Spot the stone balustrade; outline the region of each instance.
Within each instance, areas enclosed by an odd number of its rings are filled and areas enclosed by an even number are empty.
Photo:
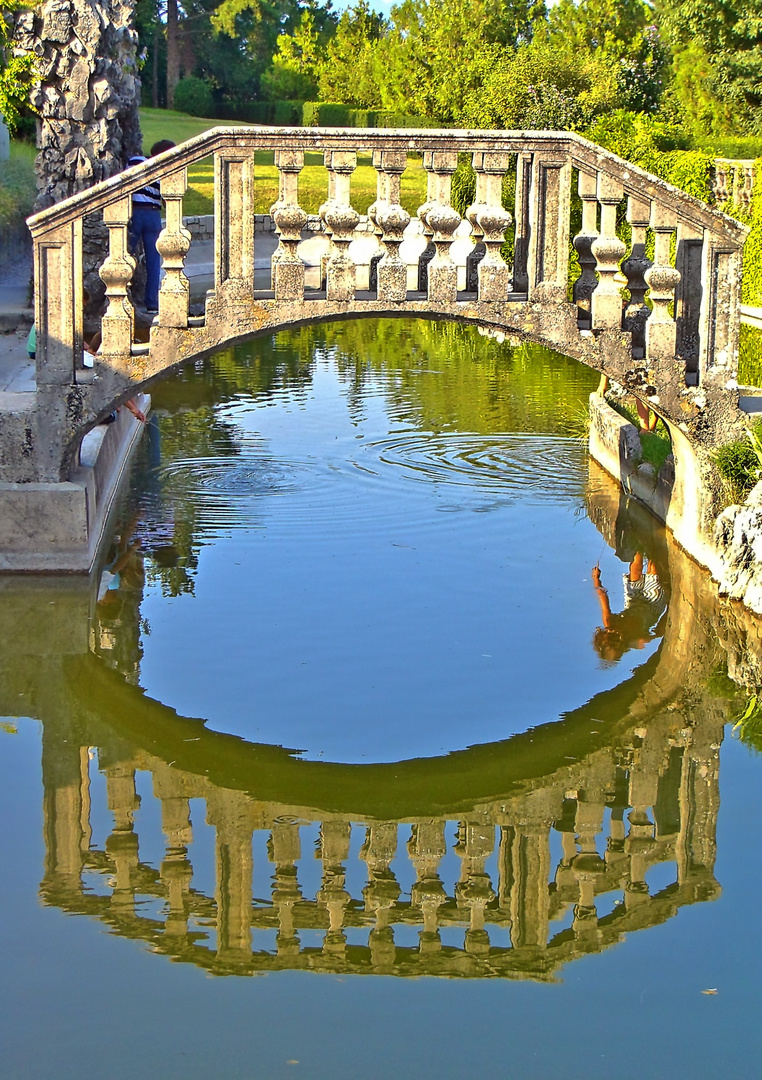
[[[102,269],[110,303],[103,320],[104,356],[132,384],[230,339],[307,317],[404,311],[470,318],[529,333],[598,367],[605,363],[590,343],[604,333],[632,333],[630,357],[649,367],[682,360],[685,385],[729,379],[735,375],[739,311],[738,278],[745,227],[573,134],[450,131],[397,133],[355,130],[246,129],[214,130],[29,219],[36,251],[39,385],[82,385],[92,378],[82,364],[81,221],[86,214],[104,213],[110,235]],[[149,348],[136,344],[129,292],[131,269],[126,237],[130,193],[156,178],[161,181],[169,219],[159,242],[165,273]],[[215,162],[214,284],[201,317],[191,314],[184,264],[190,242],[201,233],[201,220],[190,232],[181,222],[188,166],[211,154]],[[269,288],[256,289],[253,268],[262,217],[253,213],[254,154],[271,151],[280,176],[280,191],[271,213],[280,246],[272,257]],[[314,226],[299,203],[299,176],[306,151],[322,151],[328,172],[327,197],[319,211],[325,249],[317,282],[304,273],[298,245]],[[451,181],[460,155],[468,155],[476,174],[476,200],[464,215],[475,241],[468,274],[460,273],[450,251],[463,222],[451,202]],[[378,176],[378,194],[366,226],[352,203],[352,176],[360,153],[369,154]],[[400,203],[400,179],[412,155],[422,158],[429,191],[413,225]],[[374,241],[378,254],[367,282],[358,277],[352,244],[361,233]],[[582,226],[573,238],[582,273],[571,287],[572,188],[582,201]],[[627,204],[634,238],[629,253],[617,233],[617,221]],[[101,377],[100,393],[82,390],[95,409],[120,381]],[[503,207],[502,179],[515,174],[513,206]],[[689,275],[680,270],[686,244],[694,245]],[[513,258],[506,262],[504,240],[512,233]],[[405,243],[418,229],[421,245]]]
[[[716,158],[714,162],[714,174],[712,180],[712,188],[716,204],[722,206],[725,202],[730,202],[748,211],[751,207],[751,203],[755,182],[756,163],[754,159],[738,159]]]

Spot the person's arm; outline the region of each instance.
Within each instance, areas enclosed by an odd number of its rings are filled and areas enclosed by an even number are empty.
[[[128,399],[125,403],[126,408],[136,417],[136,419],[142,423],[146,423],[146,416],[138,407],[133,399]]]
[[[595,590],[600,604],[603,627],[608,630],[611,626],[611,610],[607,590],[601,584],[601,572],[599,566],[595,566],[592,571],[592,578]]]

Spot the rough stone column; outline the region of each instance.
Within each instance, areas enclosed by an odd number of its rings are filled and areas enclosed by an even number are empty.
[[[32,104],[39,110],[37,174],[39,192],[35,209],[42,210],[123,170],[129,157],[141,150],[141,135],[139,123],[140,83],[137,64],[137,35],[132,26],[136,0],[46,0],[35,9],[18,16],[14,47],[20,52],[32,52],[38,57],[41,82],[31,95]],[[91,309],[98,308],[105,292],[96,271],[107,249],[104,228],[99,216],[84,221],[84,283],[91,297]]]
[[[565,302],[567,293],[570,224],[569,220],[571,164],[568,158],[557,154],[537,153],[533,157],[529,212],[528,283],[528,296],[531,301],[558,304]]]
[[[252,847],[253,825],[251,800],[241,792],[218,788],[207,800],[208,811],[207,820],[216,827],[216,883],[218,958],[233,965],[247,965],[251,959],[251,927],[253,860]]]

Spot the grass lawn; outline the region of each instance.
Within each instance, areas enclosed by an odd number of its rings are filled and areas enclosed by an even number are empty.
[[[0,233],[6,230],[20,228],[24,219],[31,213],[37,192],[34,168],[34,163],[37,151],[33,144],[25,142],[11,141],[9,160],[0,161]]]
[[[146,150],[161,138],[170,138],[179,143],[214,127],[249,126],[191,117],[181,113],[151,109],[140,109],[141,125]],[[189,215],[213,213],[214,180],[212,159],[208,158],[189,168],[189,189],[184,201],[184,214]],[[305,166],[299,177],[299,197],[302,208],[309,213],[315,213],[327,197],[327,175],[321,153],[306,153]],[[255,155],[254,179],[255,213],[268,213],[278,194],[278,172],[273,163],[272,153],[262,152]],[[366,213],[368,206],[376,199],[377,173],[370,163],[370,156],[362,155],[352,178],[352,204],[359,213]],[[411,159],[401,181],[401,203],[412,215],[426,199],[426,174],[419,159]]]

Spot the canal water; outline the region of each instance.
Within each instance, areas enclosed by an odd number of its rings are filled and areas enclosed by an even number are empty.
[[[761,765],[742,715],[753,715],[759,656],[757,623],[717,598],[709,581],[586,455],[585,416],[596,375],[565,357],[453,325],[376,319],[305,327],[217,354],[153,387],[153,411],[123,495],[110,548],[93,578],[0,578],[0,799],[3,805],[2,1077],[333,1078],[502,1076],[522,1078],[758,1076],[760,936],[755,922],[762,877],[755,813]]]

